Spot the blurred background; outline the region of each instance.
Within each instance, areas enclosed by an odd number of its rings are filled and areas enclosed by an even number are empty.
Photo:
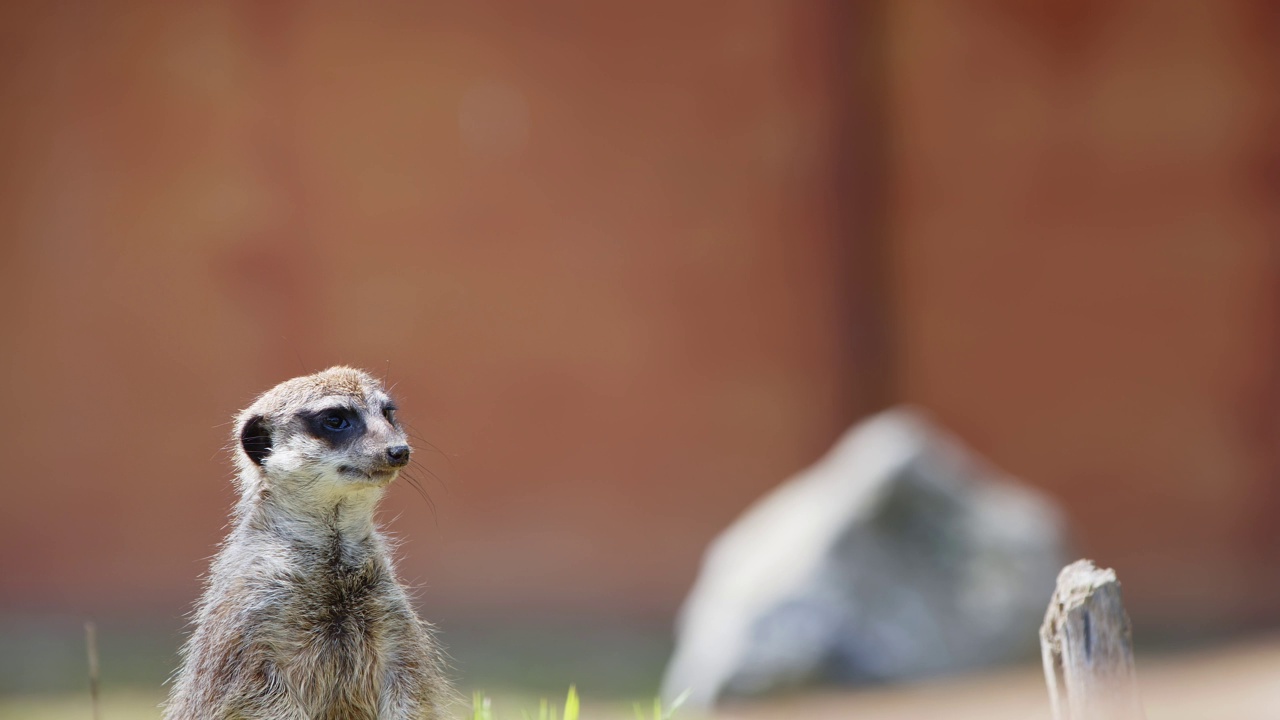
[[[392,488],[383,515],[403,541],[400,568],[453,654],[462,686],[651,697],[671,644],[671,623],[708,541],[754,499],[821,455],[853,421],[899,401],[918,404],[995,464],[1056,498],[1068,514],[1078,552],[1119,571],[1139,643],[1189,645],[1254,635],[1280,623],[1280,94],[1280,16],[1272,3],[1194,0],[910,2],[378,2],[20,2],[0,6],[0,384],[10,404],[0,423],[0,694],[26,698],[83,692],[83,619],[99,624],[106,687],[157,700],[233,498],[228,443],[231,415],[277,381],[344,362],[387,376],[420,443],[430,504],[403,482]]]

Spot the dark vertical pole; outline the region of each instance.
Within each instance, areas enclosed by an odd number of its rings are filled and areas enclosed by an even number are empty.
[[[889,224],[891,194],[888,119],[888,33],[886,4],[880,0],[828,1],[831,58],[837,158],[833,178],[839,263],[847,278],[845,297],[848,356],[853,359],[853,371],[861,374],[861,381],[855,384],[851,406],[860,414],[881,410],[894,402],[898,395],[894,367],[892,331],[892,275]]]
[[[1250,535],[1242,541],[1253,553],[1252,564],[1260,570],[1259,578],[1270,578],[1269,586],[1255,589],[1254,601],[1248,609],[1252,622],[1274,622],[1280,595],[1280,580],[1266,570],[1280,561],[1280,525],[1275,521],[1280,515],[1280,367],[1275,366],[1280,357],[1280,329],[1276,322],[1280,315],[1280,141],[1280,103],[1268,89],[1280,82],[1280,53],[1275,50],[1280,39],[1280,7],[1271,2],[1254,1],[1243,5],[1246,26],[1254,28],[1256,34],[1245,38],[1262,57],[1253,91],[1257,94],[1258,112],[1263,113],[1249,166],[1243,168],[1247,180],[1253,181],[1265,212],[1261,220],[1267,234],[1266,261],[1268,301],[1257,327],[1264,328],[1256,349],[1266,360],[1255,365],[1265,375],[1258,384],[1265,389],[1244,400],[1249,404],[1247,421],[1255,431],[1250,441],[1258,443],[1263,458],[1250,491],[1256,501],[1250,503],[1251,522],[1240,524]]]
[[[96,625],[88,620],[84,625],[86,640],[86,648],[88,664],[90,689],[91,711],[93,720],[101,720],[100,697],[100,677]]]

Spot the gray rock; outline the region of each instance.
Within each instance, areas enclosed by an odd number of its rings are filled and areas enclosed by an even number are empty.
[[[1034,652],[1037,629],[1065,558],[1064,519],[1050,500],[982,462],[920,412],[903,408],[884,412],[853,427],[824,458],[762,498],[712,543],[678,622],[676,650],[664,678],[663,695],[668,701],[688,690],[690,705],[706,708],[726,696],[755,695],[782,688],[821,683],[851,684],[912,679],[1010,661]]]

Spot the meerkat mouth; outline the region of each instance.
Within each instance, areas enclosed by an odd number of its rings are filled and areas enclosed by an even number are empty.
[[[374,484],[383,485],[387,484],[392,481],[399,472],[399,468],[389,468],[366,470],[347,465],[339,466],[339,472],[344,475]]]

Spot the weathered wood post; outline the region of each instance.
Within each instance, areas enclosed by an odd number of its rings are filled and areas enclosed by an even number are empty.
[[[1113,570],[1096,568],[1090,560],[1079,560],[1061,570],[1040,634],[1044,668],[1054,720],[1136,720],[1144,717],[1136,686],[1130,623],[1122,603],[1119,583]]]

